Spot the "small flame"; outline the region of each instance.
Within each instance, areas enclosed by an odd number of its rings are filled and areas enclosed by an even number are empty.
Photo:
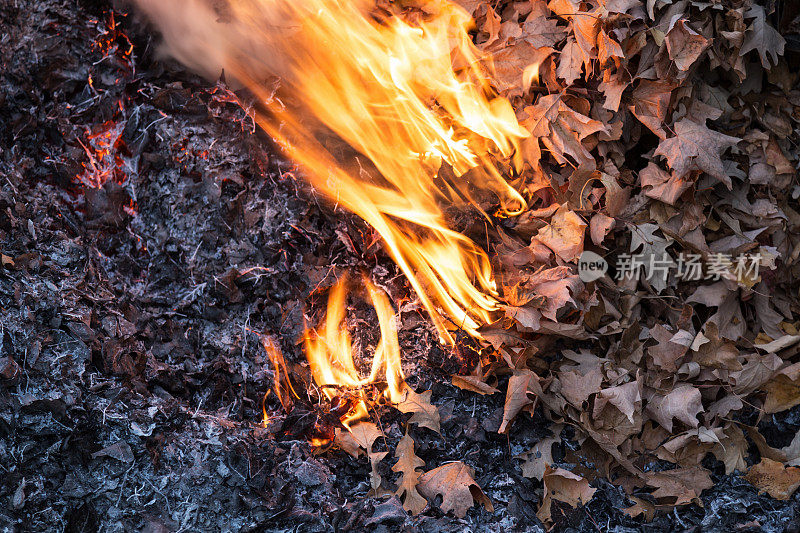
[[[270,419],[267,413],[266,406],[266,400],[272,390],[267,390],[262,399],[262,412],[263,416],[262,421],[262,427],[267,428]]]
[[[533,85],[539,85],[539,75],[540,63],[536,62],[529,65],[523,70],[523,78],[522,76],[523,83],[523,87],[527,90]]]
[[[384,378],[388,386],[383,394],[393,403],[401,402],[405,395],[405,383],[400,361],[400,351],[393,309],[385,293],[376,288],[369,280],[364,280],[370,300],[378,316],[381,337],[373,356],[371,371],[368,377],[362,378],[353,361],[352,344],[345,322],[346,301],[348,293],[348,283],[345,278],[330,290],[327,312],[324,322],[318,330],[306,330],[305,347],[314,380],[331,401],[336,395],[334,389],[345,389],[356,397],[356,403],[341,421],[346,425],[368,416],[363,388]]]
[[[289,399],[283,393],[283,388],[288,388],[295,397],[298,398],[289,378],[289,374],[283,354],[277,342],[271,336],[265,335],[259,335],[260,340],[273,368],[273,389],[279,401],[284,408],[287,408]],[[264,411],[265,416],[266,418],[266,411]],[[264,398],[266,401],[266,394]]]

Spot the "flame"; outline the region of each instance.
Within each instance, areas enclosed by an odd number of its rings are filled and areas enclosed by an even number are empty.
[[[331,401],[336,395],[336,389],[345,389],[355,397],[355,405],[341,421],[346,425],[368,416],[364,387],[384,379],[387,385],[384,395],[394,404],[404,400],[406,387],[400,361],[400,350],[395,323],[394,311],[386,295],[366,279],[364,281],[371,303],[377,313],[381,336],[375,351],[369,376],[362,378],[353,361],[351,338],[345,323],[346,300],[348,295],[349,284],[346,278],[332,288],[329,295],[326,318],[318,330],[307,329],[305,335],[305,347],[314,380]]]
[[[525,199],[503,179],[502,173],[511,168],[520,173],[523,160],[517,144],[530,134],[518,124],[509,101],[493,96],[486,80],[482,57],[469,38],[472,19],[460,6],[445,0],[425,1],[426,15],[402,18],[402,14],[378,10],[370,0],[230,0],[226,3],[197,0],[137,0],[141,7],[161,29],[170,53],[188,65],[215,78],[223,67],[227,77],[247,86],[266,110],[257,115],[259,125],[281,144],[303,170],[305,179],[334,202],[359,215],[382,236],[387,251],[401,268],[431,316],[442,340],[453,343],[452,330],[460,328],[477,337],[480,325],[490,321],[497,308],[497,292],[487,254],[465,236],[449,228],[442,211],[445,206],[477,205],[476,194],[494,193],[502,214],[515,214],[525,208]],[[354,150],[356,169],[342,159],[341,146],[331,139],[339,139]],[[276,97],[268,76],[279,76],[285,96]],[[336,377],[358,382],[348,366],[343,366]]]

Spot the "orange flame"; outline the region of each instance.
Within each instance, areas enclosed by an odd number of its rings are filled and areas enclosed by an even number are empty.
[[[497,163],[509,159],[518,172],[523,164],[517,143],[530,134],[519,125],[507,99],[492,97],[481,64],[482,57],[470,40],[471,17],[460,7],[445,0],[425,1],[427,14],[411,23],[397,15],[378,11],[371,0],[232,0],[215,11],[203,0],[137,0],[140,5],[161,28],[170,52],[183,62],[216,78],[223,67],[227,76],[247,86],[271,112],[258,115],[258,122],[303,167],[305,179],[335,202],[359,215],[379,232],[390,255],[401,268],[431,316],[443,341],[454,342],[450,331],[459,327],[474,335],[497,308],[496,288],[487,254],[465,236],[448,228],[441,206],[476,204],[476,193],[494,193],[504,214],[519,212],[525,207],[525,199],[503,179]],[[358,169],[347,169],[330,139],[332,133],[357,152]],[[271,74],[279,77],[293,107],[274,97],[272,86],[263,81]]]
[[[400,351],[395,322],[394,311],[386,295],[367,280],[364,280],[370,300],[378,316],[381,335],[379,343],[374,353],[370,374],[367,378],[362,378],[353,361],[351,338],[345,324],[346,301],[348,293],[348,284],[346,278],[333,287],[329,295],[327,313],[324,322],[318,330],[307,329],[305,336],[305,347],[314,380],[330,400],[335,396],[334,388],[343,388],[353,392],[356,398],[356,404],[342,421],[346,426],[367,416],[367,409],[363,392],[364,387],[384,378],[388,386],[384,394],[391,402],[396,403],[403,401],[406,387],[400,361]]]

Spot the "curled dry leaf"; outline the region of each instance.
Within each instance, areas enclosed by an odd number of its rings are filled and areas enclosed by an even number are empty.
[[[564,469],[547,466],[543,475],[544,493],[541,507],[537,513],[538,518],[546,523],[551,522],[551,505],[553,500],[558,500],[574,507],[588,503],[597,489],[590,487],[588,481],[580,476]]]
[[[448,463],[427,472],[419,478],[418,488],[421,494],[432,501],[438,494],[442,496],[441,510],[446,513],[452,511],[456,517],[463,518],[466,514],[468,509],[476,503],[481,503],[489,512],[493,511],[493,506],[490,499],[485,495],[474,479],[474,471],[467,465],[459,461]]]
[[[486,383],[477,376],[466,376],[452,375],[452,381],[453,385],[463,390],[475,392],[482,395],[493,394],[499,392],[499,390]]]
[[[517,370],[509,380],[502,422],[498,432],[503,433],[507,432],[511,423],[523,408],[533,402],[528,396],[531,381],[538,379],[532,371],[528,370]]]
[[[762,458],[761,462],[751,467],[745,476],[746,479],[762,493],[766,492],[772,497],[779,500],[788,500],[800,485],[800,468],[792,466],[786,467],[780,462],[767,458]]]
[[[399,441],[395,451],[395,456],[398,460],[392,467],[393,472],[399,472],[401,475],[398,481],[398,488],[395,494],[403,500],[403,508],[415,515],[421,513],[425,508],[427,503],[417,490],[417,485],[422,474],[416,470],[425,466],[425,462],[414,453],[414,441],[407,432]]]

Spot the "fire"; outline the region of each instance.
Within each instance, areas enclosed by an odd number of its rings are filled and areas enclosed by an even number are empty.
[[[521,171],[522,161],[518,143],[530,134],[519,125],[508,100],[492,96],[482,65],[483,58],[470,39],[471,17],[460,7],[445,0],[425,1],[426,14],[407,18],[387,5],[378,10],[370,0],[231,0],[214,10],[203,0],[137,0],[140,5],[161,28],[171,55],[215,78],[222,70],[254,93],[266,110],[256,116],[261,127],[275,138],[302,168],[306,179],[335,203],[359,215],[382,236],[387,251],[401,268],[428,311],[443,341],[453,342],[452,331],[459,328],[477,336],[480,325],[490,321],[497,306],[497,292],[487,254],[465,236],[447,227],[443,207],[477,205],[476,194],[494,193],[503,214],[513,214],[525,208],[525,199],[501,177],[507,170]],[[279,76],[283,89],[276,98],[268,76]],[[352,148],[352,158],[342,157],[342,143]]]
[[[442,341],[454,343],[453,330],[461,329],[479,338],[479,327],[497,317],[498,294],[487,253],[466,236],[448,227],[444,209],[474,206],[491,222],[481,205],[499,204],[498,215],[513,215],[527,208],[525,199],[502,176],[522,173],[521,141],[530,135],[518,122],[509,101],[494,94],[487,81],[487,60],[469,39],[473,21],[463,8],[447,0],[425,0],[423,10],[401,12],[396,5],[372,0],[232,0],[213,2],[202,0],[136,0],[160,28],[171,55],[216,80],[224,69],[226,78],[246,87],[257,98],[256,121],[298,164],[305,179],[332,202],[360,216],[381,235],[387,252],[402,270],[431,317]],[[362,377],[354,364],[351,339],[344,322],[349,284],[345,280],[331,290],[326,318],[318,329],[306,331],[305,348],[315,382],[330,400],[346,398],[345,426],[367,416],[367,386],[386,380],[385,394],[391,402],[403,402],[405,388],[392,306],[386,295],[365,280],[366,290],[379,318],[381,336],[368,377]],[[538,65],[526,69],[523,77],[527,85],[538,81]]]
[[[383,379],[387,385],[384,395],[395,404],[404,400],[406,387],[400,361],[400,351],[393,309],[385,293],[376,288],[369,280],[364,280],[370,301],[378,316],[381,337],[374,353],[370,374],[364,379],[356,368],[353,358],[351,338],[345,323],[346,302],[349,286],[347,279],[343,279],[330,291],[326,316],[323,324],[316,330],[306,329],[305,346],[314,381],[331,401],[337,394],[337,389],[343,389],[354,398],[355,404],[342,420],[346,426],[367,416],[367,407],[364,387]]]

